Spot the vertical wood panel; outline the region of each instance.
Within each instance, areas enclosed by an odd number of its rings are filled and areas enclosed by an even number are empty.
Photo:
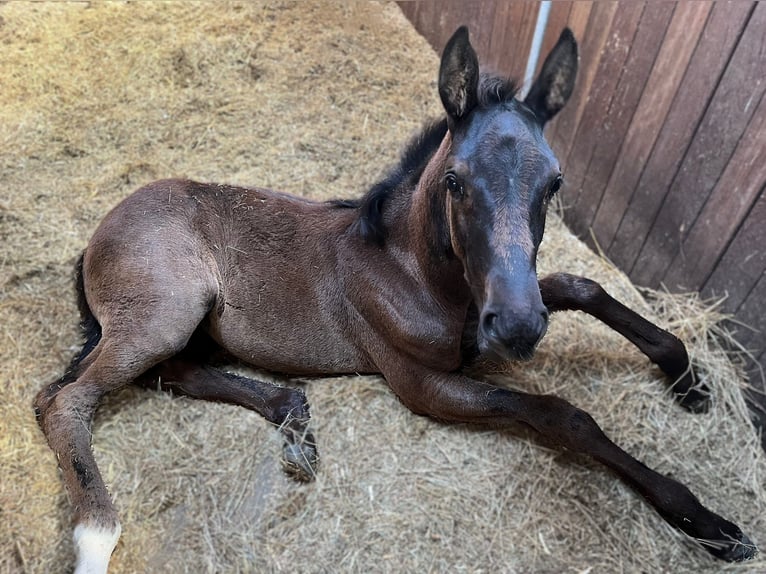
[[[419,2],[409,1],[402,1],[397,3],[398,4],[402,12],[407,18],[409,21],[414,23],[416,19],[416,15]]]
[[[724,172],[682,244],[663,281],[671,290],[691,285],[696,289],[700,288],[711,273],[728,243],[751,208],[766,180],[766,142],[762,139],[766,132],[766,97],[762,97],[760,103]]]
[[[750,3],[736,2],[732,4],[720,2],[714,4],[712,11],[660,133],[627,208],[624,212],[612,243],[608,248],[609,258],[627,272],[631,271],[662,203],[663,199],[682,160],[710,98],[717,85],[717,78],[722,74],[737,43],[752,7]]]
[[[523,77],[536,22],[539,6],[537,2],[508,2],[498,1],[494,17],[489,19],[490,45],[484,58],[479,53],[480,59],[486,68],[521,81]]]
[[[437,52],[441,53],[444,46],[456,29],[461,25],[468,26],[472,43],[482,64],[488,68],[507,76],[522,79],[536,22],[539,3],[534,1],[514,2],[475,0],[444,0],[440,2],[419,1],[415,2],[398,2],[404,13]]]
[[[626,153],[623,146],[631,121],[663,40],[675,7],[671,2],[646,3],[639,25],[631,43],[628,57],[624,64],[614,96],[606,113],[601,119],[601,125],[590,161],[587,167],[584,179],[580,185],[575,211],[577,224],[572,227],[585,233],[585,237],[588,243],[593,243],[589,231],[603,195],[604,188],[621,154]]]
[[[723,255],[716,268],[707,281],[702,291],[704,295],[715,297],[727,296],[722,307],[728,312],[736,312],[766,269],[766,184],[761,190],[758,198]]]
[[[756,357],[760,356],[764,351],[766,335],[766,273],[764,273],[754,287],[740,307],[738,315],[750,328],[742,328],[738,329],[737,334],[738,341],[747,349],[753,353]]]
[[[513,35],[515,42],[512,50],[503,56],[512,63],[508,75],[519,80],[523,81],[539,11],[539,2],[526,2],[510,2],[511,12],[506,25],[516,27]]]
[[[499,2],[496,7],[495,16],[491,24],[490,42],[489,51],[492,56],[491,65],[494,70],[501,74],[513,76],[511,66],[507,60],[512,59],[507,47],[516,32],[512,26],[509,26],[509,20],[511,17],[511,4],[506,2]]]
[[[569,21],[568,24],[576,38],[584,38],[590,15],[593,5],[593,1],[577,0],[573,5],[570,11]]]
[[[677,6],[652,70],[624,141],[616,164],[607,183],[592,226],[597,243],[606,251],[610,247],[618,226],[640,177],[668,113],[695,47],[707,20],[712,4],[703,2],[695,3],[684,2]]]
[[[722,78],[669,191],[665,196],[662,208],[649,233],[631,275],[639,284],[653,286],[659,285],[677,252],[680,245],[721,175],[754,111],[753,100],[759,101],[766,86],[766,82],[754,82],[753,78],[764,78],[764,30],[766,26],[766,3],[758,3],[755,9]]]
[[[480,62],[490,63],[496,59],[490,52],[491,34],[486,33],[487,29],[487,24],[493,22],[497,2],[493,1],[472,0],[459,2],[465,12],[461,18],[449,18],[447,14],[442,17],[446,25],[442,31],[442,47],[460,25],[467,25],[471,34],[471,42],[476,50]],[[453,10],[450,14],[455,14],[457,10]]]
[[[592,84],[574,140],[575,144],[564,162],[568,187],[562,198],[566,206],[571,209],[569,223],[574,232],[584,237],[586,229],[580,216],[582,204],[579,199],[587,171],[600,140],[609,129],[609,124],[604,122],[605,115],[609,109],[630,52],[630,47],[637,30],[645,6],[642,2],[619,3],[605,46],[600,63]]]

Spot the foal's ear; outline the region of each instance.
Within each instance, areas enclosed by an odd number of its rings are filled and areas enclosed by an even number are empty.
[[[547,57],[538,76],[524,101],[533,111],[542,125],[546,123],[561,110],[571,95],[573,90],[578,67],[578,46],[573,34],[569,28],[565,28],[562,32],[558,41]]]
[[[479,67],[477,56],[469,41],[468,27],[461,26],[453,35],[444,49],[439,72],[439,93],[443,104],[448,116],[448,123],[451,130],[455,123],[466,116],[477,104],[478,99]]]

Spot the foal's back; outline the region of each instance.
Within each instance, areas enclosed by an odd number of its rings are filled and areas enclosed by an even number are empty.
[[[351,215],[345,210],[267,190],[198,183],[182,180],[164,180],[147,185],[124,200],[105,218],[86,249],[83,272],[86,297],[97,320],[105,330],[117,329],[126,334],[140,325],[161,333],[169,355],[182,348],[199,326],[231,354],[259,367],[287,373],[332,373],[370,370],[363,352],[349,338],[351,321],[337,272],[342,250]]]

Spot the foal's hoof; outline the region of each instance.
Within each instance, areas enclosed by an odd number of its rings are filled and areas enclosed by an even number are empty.
[[[708,387],[701,383],[695,383],[695,379],[699,380],[699,376],[695,376],[692,371],[688,371],[670,387],[678,404],[691,413],[699,414],[708,412],[712,403],[711,393]]]
[[[675,397],[678,404],[691,413],[698,414],[707,413],[710,409],[712,402],[711,395],[708,388],[704,385],[699,385],[698,387],[689,389],[686,393],[676,393]]]
[[[706,550],[711,553],[715,557],[728,562],[741,562],[753,559],[758,554],[758,550],[752,541],[735,526],[736,532],[732,535],[727,535],[727,539],[718,541],[702,542]]]
[[[295,443],[288,442],[283,446],[282,467],[285,473],[292,478],[301,482],[310,482],[315,479],[319,461],[318,453],[312,437],[309,434],[303,442]]]

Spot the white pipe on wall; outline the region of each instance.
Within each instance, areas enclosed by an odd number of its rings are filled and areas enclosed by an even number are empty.
[[[551,6],[551,0],[545,0],[540,3],[534,32],[524,76],[524,80],[520,94],[521,100],[525,97],[531,87],[539,58],[546,27]]]

